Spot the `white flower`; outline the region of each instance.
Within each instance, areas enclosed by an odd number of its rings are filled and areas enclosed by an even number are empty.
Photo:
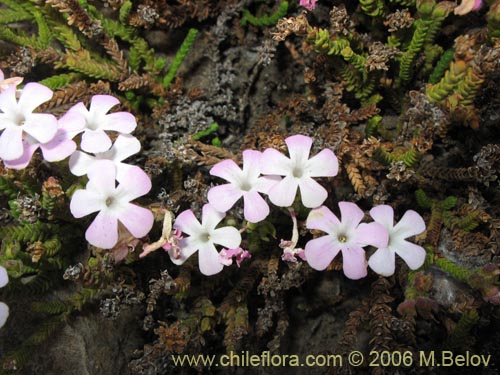
[[[8,306],[4,303],[0,301],[0,328],[4,325],[9,315],[9,310]],[[4,267],[0,266],[0,288],[5,286],[8,282],[8,276],[7,272]]]
[[[370,214],[375,221],[385,227],[389,233],[389,239],[387,247],[380,248],[368,259],[368,265],[377,273],[384,276],[389,276],[394,274],[395,268],[395,254],[397,254],[406,262],[410,269],[415,270],[421,267],[425,261],[426,251],[422,247],[405,240],[407,238],[424,232],[426,228],[425,222],[419,214],[411,209],[407,211],[396,225],[394,225],[394,212],[393,208],[387,205],[380,205],[370,209]]]

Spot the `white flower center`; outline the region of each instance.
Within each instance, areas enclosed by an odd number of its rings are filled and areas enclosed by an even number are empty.
[[[251,190],[252,186],[251,185],[248,181],[243,181],[240,185],[240,190],[247,192]]]
[[[341,243],[346,243],[348,241],[348,237],[344,234],[339,234],[337,237],[338,241]]]
[[[18,126],[23,126],[26,120],[25,115],[21,113],[16,113],[13,120]]]
[[[112,206],[114,206],[116,202],[116,199],[113,197],[108,197],[105,201],[105,203],[108,208],[112,208]]]
[[[199,239],[200,237],[200,241],[205,242],[209,242],[211,238],[210,239],[210,234],[207,232],[203,232],[205,233],[201,233]]]
[[[292,173],[293,177],[297,178],[301,178],[303,175],[303,169],[301,167],[295,166],[292,171]]]

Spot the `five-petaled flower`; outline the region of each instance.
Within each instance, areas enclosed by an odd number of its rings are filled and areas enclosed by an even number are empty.
[[[215,228],[226,215],[209,204],[205,204],[202,209],[202,219],[201,224],[196,218],[194,214],[191,210],[184,211],[178,215],[173,226],[190,236],[182,238],[179,243],[179,251],[167,250],[173,263],[179,265],[183,264],[194,252],[199,251],[199,270],[205,275],[210,276],[218,273],[223,269],[223,265],[220,261],[219,254],[214,244],[218,244],[229,249],[234,249],[238,248],[241,242],[241,234],[235,227],[225,226],[227,227]]]
[[[105,95],[96,95],[92,97],[89,111],[82,102],[78,103],[69,109],[68,113],[71,114],[77,113],[83,116],[85,120],[85,125],[78,132],[83,132],[80,146],[82,150],[92,153],[104,152],[110,149],[112,144],[111,140],[105,131],[113,131],[126,134],[130,133],[136,128],[137,124],[135,118],[131,113],[125,112],[118,112],[106,114],[112,107],[119,104],[119,100],[113,96]]]
[[[86,238],[89,243],[97,247],[108,249],[113,248],[118,240],[118,221],[120,221],[131,234],[137,238],[144,237],[150,230],[154,221],[152,211],[129,202],[149,192],[151,188],[151,181],[145,172],[138,167],[131,167],[126,173],[119,185],[115,185],[116,168],[112,161],[102,161],[99,169],[94,168],[88,172],[89,181],[85,190],[79,189],[73,194],[70,205],[71,212],[76,219],[100,211],[86,232]]]
[[[4,303],[0,301],[0,328],[4,325],[9,315],[9,310],[8,306]],[[7,272],[5,268],[1,266],[0,267],[0,288],[5,286],[8,282],[9,281]]]
[[[243,167],[241,170],[234,161],[229,159],[221,161],[212,167],[210,174],[217,176],[230,182],[227,184],[219,185],[210,189],[208,193],[208,201],[217,210],[223,212],[228,211],[242,196],[244,203],[244,216],[247,221],[254,223],[264,220],[269,215],[269,206],[259,193],[266,193],[276,182],[281,179],[277,176],[260,176],[260,167],[259,165],[262,155],[259,151],[251,150],[245,150],[243,153]]]
[[[335,176],[338,172],[338,160],[332,151],[328,149],[324,149],[314,156],[309,159],[309,155],[312,144],[312,138],[302,135],[294,135],[285,139],[290,155],[289,159],[277,150],[269,148],[264,151],[260,163],[262,173],[268,175],[276,175],[285,176],[282,180],[273,185],[268,191],[268,195],[271,202],[278,206],[285,207],[290,207],[293,203],[299,187],[303,206],[310,208],[318,207],[326,200],[328,193],[320,184],[313,179],[315,177],[330,177]]]
[[[327,207],[323,206],[312,210],[309,215],[306,222],[307,228],[325,231],[327,235],[310,240],[305,247],[305,257],[310,266],[317,270],[324,270],[341,250],[342,254],[344,274],[351,279],[359,279],[367,275],[367,267],[364,246],[371,245],[378,247],[386,247],[388,242],[388,231],[380,224],[375,222],[359,224],[364,217],[364,213],[356,204],[349,202],[338,202],[341,214],[341,222]]]
[[[387,205],[380,205],[370,209],[370,214],[375,221],[385,227],[389,234],[389,238],[387,246],[381,247],[369,258],[368,263],[371,268],[380,275],[387,276],[393,275],[395,270],[395,254],[397,254],[406,262],[410,269],[414,270],[419,268],[423,265],[426,256],[426,252],[422,247],[407,241],[406,238],[422,233],[426,228],[425,223],[421,216],[416,212],[412,210],[407,211],[396,225],[394,225],[394,212],[393,208]]]
[[[49,88],[37,83],[28,83],[23,89],[20,94],[19,100],[16,99],[16,87],[13,85],[9,86],[6,90],[0,93],[0,130],[4,130],[0,136],[0,159],[7,161],[15,160],[26,156],[31,150],[26,151],[26,147],[32,144],[48,143],[54,138],[58,130],[58,122],[55,116],[51,114],[39,113],[32,113],[39,106],[52,98],[53,93]]]

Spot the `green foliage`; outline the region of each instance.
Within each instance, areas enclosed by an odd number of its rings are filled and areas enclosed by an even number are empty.
[[[432,208],[433,201],[428,196],[422,189],[419,189],[415,191],[415,197],[418,205],[423,208],[428,209]]]
[[[171,82],[174,78],[178,69],[188,52],[191,48],[195,40],[198,33],[198,30],[191,28],[186,37],[181,45],[172,62],[167,73],[162,82],[165,89],[169,89],[168,88]]]
[[[475,273],[470,270],[466,269],[451,261],[445,258],[438,258],[434,260],[434,265],[440,268],[445,271],[458,280],[466,282],[471,278],[469,277]]]
[[[500,38],[500,1],[496,0],[490,7],[486,17],[487,19],[487,23],[488,37],[491,39]]]
[[[130,13],[132,9],[133,5],[132,1],[128,0],[126,0],[122,5],[120,8],[119,13],[119,19],[121,23],[126,24]]]
[[[10,199],[12,199],[16,198],[19,192],[20,191],[18,186],[10,179],[4,176],[0,176],[0,193],[6,196]]]
[[[437,83],[433,85],[428,85],[426,89],[426,94],[429,100],[434,103],[437,102],[441,102],[453,93],[456,88],[463,78],[466,70],[466,66],[465,62],[461,61],[451,62],[450,68],[446,72],[443,78]]]
[[[442,54],[433,71],[429,77],[429,83],[434,84],[438,83],[444,75],[454,57],[454,49],[448,49]]]
[[[285,16],[288,10],[289,5],[287,1],[282,1],[276,11],[270,15],[264,15],[260,17],[253,16],[248,10],[243,10],[243,15],[241,19],[241,25],[245,26],[249,23],[255,26],[272,26],[276,24],[278,20]]]
[[[372,17],[381,16],[383,16],[384,12],[384,9],[385,5],[383,0],[360,0],[361,9],[368,15]]]
[[[45,239],[48,235],[57,233],[59,230],[59,225],[53,224],[43,223],[39,221],[33,224],[26,224],[14,226],[6,226],[0,227],[0,238],[5,238],[22,242],[30,242],[41,241]]]
[[[64,73],[66,74],[61,74],[52,76],[42,80],[39,83],[46,86],[52,90],[55,90],[65,86],[72,82],[74,79],[78,77],[76,74],[72,73]]]
[[[374,154],[374,158],[384,164],[388,165],[395,162],[402,161],[407,167],[411,167],[417,162],[419,155],[417,151],[413,147],[408,150],[400,149],[390,152],[387,151],[381,147],[379,147]]]
[[[476,309],[473,308],[463,313],[455,327],[449,337],[446,343],[445,342],[445,347],[448,347],[452,349],[459,349],[463,348],[464,341],[470,336],[470,331],[476,326],[479,321],[479,315]]]

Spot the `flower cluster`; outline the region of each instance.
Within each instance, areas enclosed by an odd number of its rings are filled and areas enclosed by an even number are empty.
[[[221,161],[211,168],[210,173],[229,182],[211,188],[207,195],[208,203],[204,205],[201,224],[191,210],[184,211],[177,218],[173,226],[177,231],[189,235],[175,242],[175,246],[166,247],[172,261],[179,266],[198,250],[200,271],[206,275],[213,275],[232,264],[234,257],[238,266],[245,259],[250,257],[249,253],[241,248],[241,234],[246,228],[239,230],[230,226],[217,227],[228,211],[242,198],[244,218],[250,223],[256,223],[266,219],[270,212],[270,207],[264,196],[273,204],[279,207],[288,207],[293,223],[292,240],[281,240],[279,245],[283,250],[282,260],[296,263],[301,259],[307,261],[312,268],[323,271],[340,252],[342,256],[344,273],[348,278],[358,279],[366,276],[368,266],[381,275],[388,276],[394,273],[396,253],[412,268],[418,269],[425,261],[425,249],[406,240],[406,238],[423,232],[426,228],[423,219],[414,210],[407,211],[398,224],[394,225],[394,212],[390,206],[382,205],[373,208],[369,213],[375,221],[361,224],[365,214],[355,203],[339,202],[341,220],[323,204],[328,196],[328,191],[314,179],[320,177],[335,177],[338,172],[338,161],[332,150],[324,149],[310,158],[312,138],[302,135],[294,135],[285,140],[289,157],[274,149],[267,149],[262,152],[251,150],[242,151],[243,163],[242,169],[232,160]],[[292,206],[299,195],[303,207],[312,208],[305,223],[308,229],[323,231],[326,235],[309,240],[303,249],[297,247],[299,239],[297,220]],[[369,245],[378,248],[367,262],[364,247]],[[224,248],[219,253],[215,245],[220,245]]]
[[[151,211],[130,203],[130,201],[148,193],[151,188],[151,181],[145,172],[138,167],[124,163],[125,159],[138,152],[141,147],[140,142],[129,134],[136,128],[137,124],[134,116],[127,112],[107,113],[120,102],[117,98],[107,95],[96,95],[92,97],[89,110],[81,102],[71,107],[59,120],[52,114],[34,112],[39,106],[52,98],[53,93],[49,88],[37,83],[28,83],[20,91],[15,88],[23,80],[17,77],[5,80],[0,70],[0,132],[0,157],[7,168],[22,169],[28,165],[35,151],[40,148],[45,160],[51,162],[60,161],[68,157],[70,171],[77,176],[87,175],[89,180],[85,190],[78,190],[73,194],[70,205],[70,210],[75,217],[79,218],[95,212],[100,212],[86,231],[86,238],[90,244],[103,248],[112,248],[117,244],[121,225],[134,237],[140,238],[146,235],[153,225],[153,215]],[[113,144],[107,132],[111,132],[118,134]],[[73,139],[79,135],[81,150],[77,150],[77,144]]]

